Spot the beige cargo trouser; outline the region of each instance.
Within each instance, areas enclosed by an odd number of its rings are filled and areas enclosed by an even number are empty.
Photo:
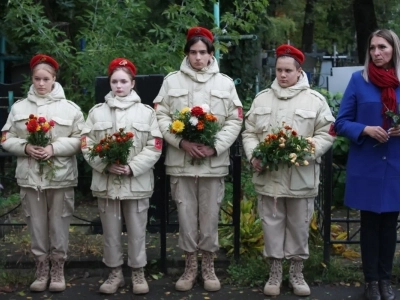
[[[147,216],[149,205],[149,198],[134,200],[115,200],[98,198],[98,204],[103,232],[103,261],[105,265],[111,268],[120,267],[123,263],[123,257],[121,237],[122,229],[122,213],[125,221],[128,238],[128,265],[132,268],[137,268],[144,267],[147,263],[147,259],[145,247]]]
[[[210,252],[214,252],[219,249],[218,238],[218,225],[220,205],[224,195],[225,184],[223,177],[181,177],[171,176],[170,179],[172,197],[175,201],[178,209],[179,225],[179,247],[186,252],[193,252],[198,250],[202,250]]]
[[[22,207],[26,220],[31,239],[31,250],[36,259],[40,258],[44,255],[49,255],[53,257],[60,257],[67,258],[69,235],[69,228],[72,215],[74,211],[74,187],[67,188],[47,189],[40,191],[31,188],[21,187],[20,194]]]
[[[275,206],[274,198],[262,195],[258,195],[258,211],[259,215],[262,220],[263,233],[264,237],[264,256],[267,257],[280,259],[284,258],[289,259],[296,257],[306,260],[309,256],[308,242],[310,221],[314,210],[314,198],[277,198],[276,207]]]

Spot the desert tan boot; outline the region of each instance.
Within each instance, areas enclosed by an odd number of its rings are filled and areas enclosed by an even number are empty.
[[[111,271],[108,278],[100,287],[99,291],[100,293],[109,294],[115,294],[119,287],[123,287],[125,283],[123,274],[122,269],[121,267],[117,267],[115,268],[111,268]]]
[[[133,290],[133,294],[145,294],[149,292],[149,287],[147,281],[146,281],[143,268],[132,268],[132,280]]]
[[[202,276],[204,283],[204,289],[208,291],[217,291],[221,289],[221,285],[215,273],[214,266],[214,252],[202,251],[202,263],[201,268],[202,272]]]
[[[183,274],[176,283],[175,285],[175,289],[179,291],[186,291],[191,290],[193,286],[197,276],[198,271],[197,252],[185,252],[185,270]]]

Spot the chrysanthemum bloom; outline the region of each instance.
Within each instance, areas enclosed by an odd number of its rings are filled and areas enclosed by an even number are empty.
[[[39,117],[38,120],[39,123],[45,123],[46,121],[47,120],[43,117]]]
[[[200,106],[197,106],[193,107],[191,111],[191,115],[194,116],[198,117],[203,115],[205,114],[203,110]]]
[[[199,121],[197,117],[191,116],[193,117],[190,117],[189,121],[191,125],[195,126],[197,125]]]
[[[185,127],[185,126],[183,122],[179,120],[175,120],[172,124],[172,126],[171,127],[174,132],[179,133],[183,131]]]
[[[291,134],[293,135],[291,136],[297,136],[298,135],[296,131],[293,130]]]
[[[303,163],[305,166],[309,165],[309,162],[306,160],[304,160]]]
[[[50,129],[51,128],[48,122],[44,122],[46,123],[42,124],[42,128],[44,132],[48,132]]]
[[[201,107],[202,108],[204,112],[209,113],[210,112],[210,108],[208,104],[202,104]]]
[[[200,121],[199,121],[196,127],[197,127],[198,130],[203,130],[204,128],[204,122]]]
[[[183,114],[184,114],[190,111],[190,108],[188,107],[183,107],[185,108],[181,109],[180,113]]]

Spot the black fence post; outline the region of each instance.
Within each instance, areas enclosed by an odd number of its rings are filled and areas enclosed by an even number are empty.
[[[238,262],[240,255],[240,231],[241,203],[241,150],[240,141],[238,138],[233,145],[233,189],[233,215],[232,217],[234,229],[234,259]]]
[[[323,254],[324,264],[329,265],[330,258],[331,236],[331,213],[332,197],[333,189],[332,191],[333,171],[333,151],[331,147],[324,156],[324,164],[323,169],[324,167],[323,197],[324,197],[323,201],[324,205],[323,210],[324,211],[323,216],[323,228],[324,232],[323,237],[324,243]]]

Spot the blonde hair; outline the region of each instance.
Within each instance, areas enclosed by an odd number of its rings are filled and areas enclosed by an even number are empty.
[[[400,42],[399,38],[396,33],[391,30],[387,29],[380,29],[375,31],[369,36],[368,41],[364,66],[364,69],[362,75],[366,82],[369,82],[368,75],[368,66],[371,60],[370,49],[369,51],[371,41],[373,37],[380,37],[384,39],[391,45],[393,49],[392,58],[392,63],[397,77],[400,81]]]
[[[56,77],[56,70],[50,65],[46,63],[38,63],[33,69],[32,67],[31,74],[32,76],[38,70],[42,69],[48,72],[54,77]]]

